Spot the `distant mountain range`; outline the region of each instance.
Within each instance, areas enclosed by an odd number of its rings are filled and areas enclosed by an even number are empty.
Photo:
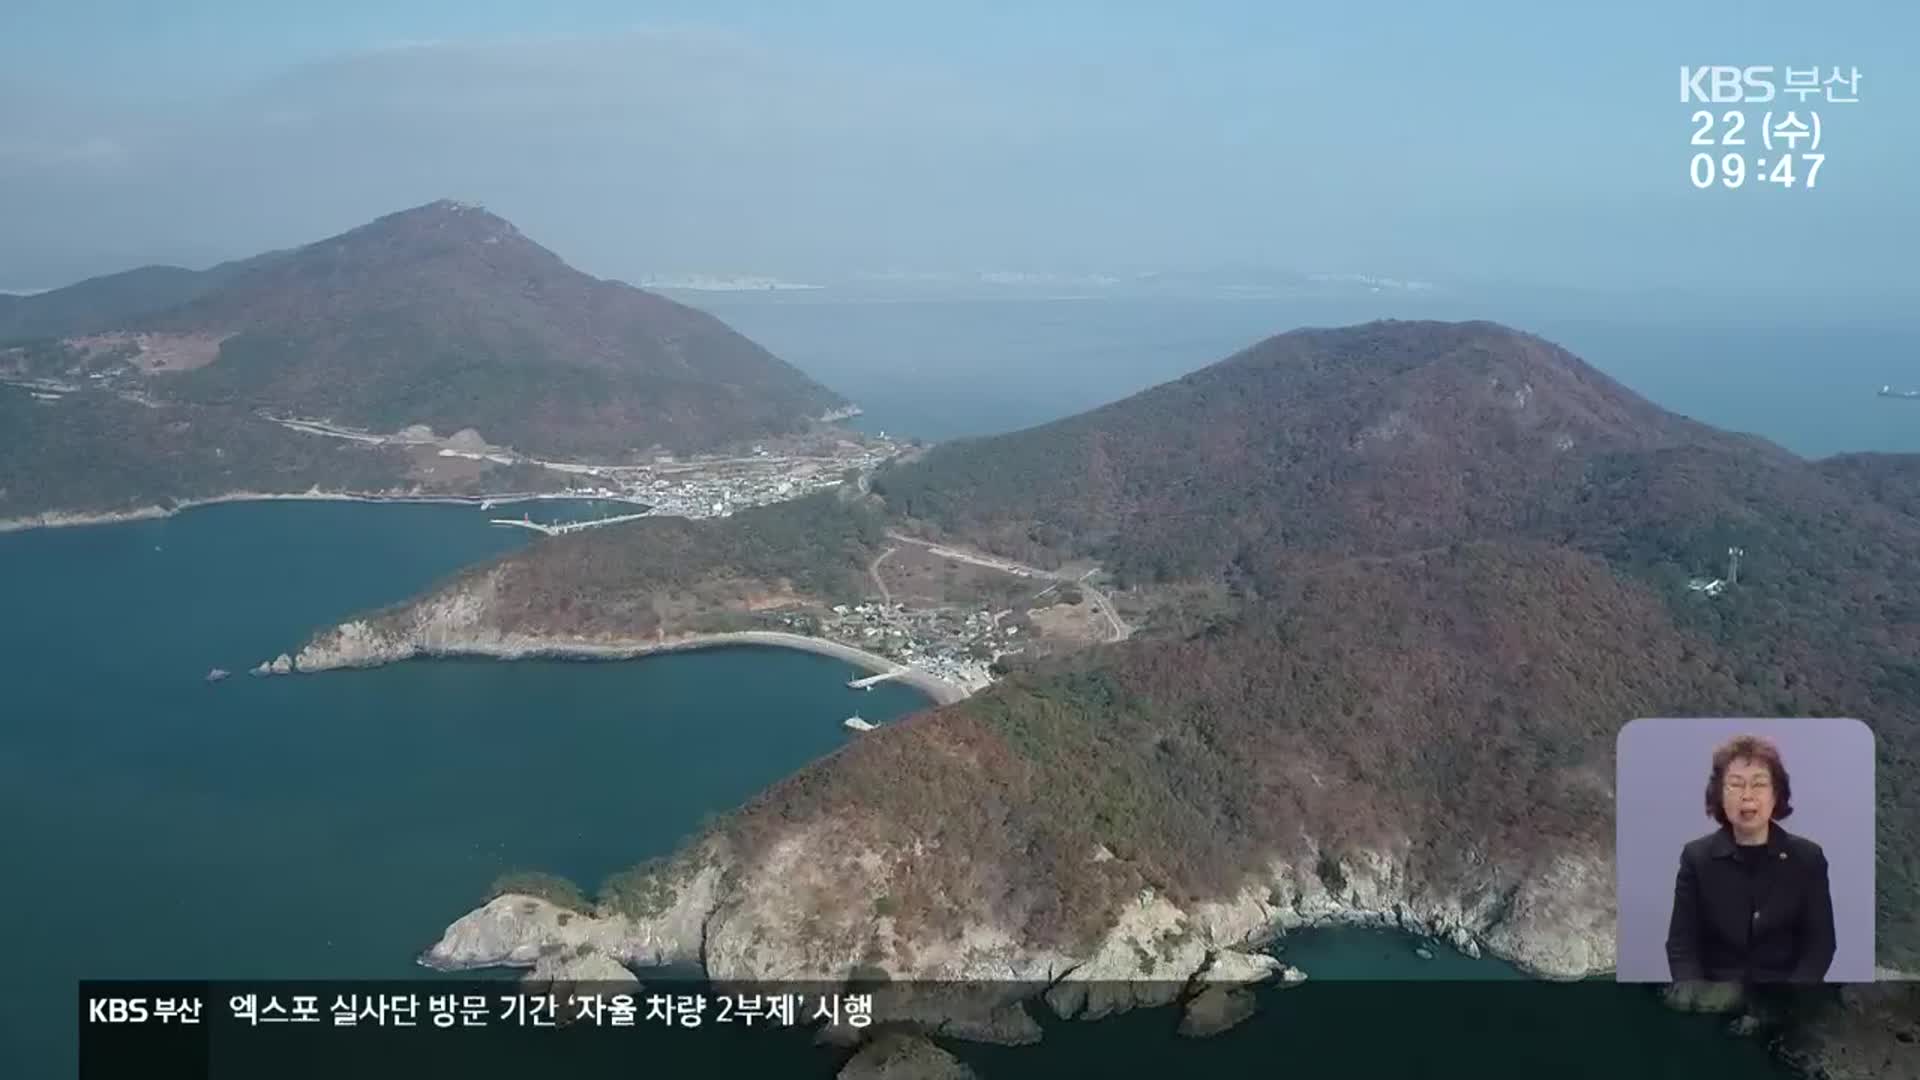
[[[0,340],[56,339],[66,351],[36,350],[33,374],[47,376],[120,370],[166,401],[268,410],[389,432],[420,423],[444,432],[473,427],[490,442],[541,455],[613,458],[652,448],[698,450],[795,430],[848,402],[708,315],[652,293],[578,272],[498,217],[477,207],[442,201],[394,214],[320,242],[197,271],[150,266],[42,293],[0,299]]]
[[[1286,928],[1326,921],[1398,925],[1563,978],[1606,973],[1615,960],[1613,740],[1626,722],[1647,715],[1859,716],[1875,728],[1880,756],[1878,953],[1887,967],[1920,966],[1920,545],[1920,455],[1857,455],[1811,463],[1761,439],[1723,432],[1658,408],[1548,341],[1490,323],[1384,322],[1279,335],[1199,372],[1096,410],[1018,433],[943,444],[839,493],[692,528],[647,523],[531,546],[375,619],[319,635],[310,653],[325,667],[448,649],[654,635],[669,629],[661,591],[723,598],[741,618],[871,598],[871,571],[903,534],[1047,566],[1098,564],[1132,637],[1012,666],[1008,677],[963,701],[883,726],[768,790],[685,847],[679,860],[642,870],[650,903],[629,933],[634,956],[704,961],[714,978],[843,977],[880,968],[894,979],[1029,979],[1064,1016],[1165,999],[1197,972]],[[1711,597],[1688,587],[1690,576],[1720,572],[1729,546],[1745,549],[1737,584]],[[1015,1016],[987,1037],[1023,1038]]]
[[[686,274],[648,278],[647,286],[675,292],[769,294],[801,293],[797,299],[1028,298],[1079,296],[1120,299],[1153,297],[1191,299],[1297,298],[1337,298],[1384,292],[1411,295],[1445,292],[1434,283],[1357,273],[1303,273],[1260,268],[1225,269],[1200,271],[1110,272],[1076,272],[993,269],[956,271],[891,270],[815,276],[802,283],[759,274]]]

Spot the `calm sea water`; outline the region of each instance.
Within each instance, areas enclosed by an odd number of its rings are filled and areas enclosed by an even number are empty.
[[[669,850],[707,814],[722,811],[850,737],[840,723],[856,703],[864,717],[886,720],[925,702],[898,683],[849,692],[846,664],[790,649],[724,649],[625,663],[438,661],[311,676],[252,679],[244,670],[330,621],[411,594],[459,566],[526,542],[527,531],[488,527],[477,508],[276,502],[208,507],[156,522],[0,535],[0,867],[4,867],[8,976],[0,986],[0,1064],[0,1076],[72,1075],[71,981],[85,977],[411,975],[413,959],[504,870],[538,867],[591,884],[634,862]],[[214,665],[237,673],[222,683],[202,681]]]
[[[1769,311],[1750,321],[1689,322],[1628,312],[1606,316],[1529,304],[1376,297],[1339,301],[934,301],[835,303],[801,297],[787,301],[716,296],[697,303],[866,408],[861,426],[934,440],[1011,431],[1082,411],[1195,370],[1276,333],[1304,326],[1338,326],[1381,318],[1492,318],[1553,340],[1661,406],[1721,427],[1758,433],[1808,457],[1857,450],[1920,451],[1920,402],[1876,398],[1882,384],[1920,388],[1920,321],[1783,324]]]
[[[0,641],[7,705],[0,731],[0,861],[8,869],[9,977],[0,987],[0,1059],[8,1076],[71,1076],[75,1033],[69,987],[85,977],[408,977],[413,956],[505,870],[538,867],[589,882],[672,846],[706,814],[719,811],[848,738],[839,724],[853,701],[845,665],[806,653],[734,648],[621,663],[428,661],[355,672],[204,683],[209,666],[240,670],[335,618],[415,591],[459,565],[521,544],[524,532],[485,527],[477,509],[280,502],[209,507],[157,522],[0,535]],[[1442,950],[1422,961],[1399,935],[1334,930],[1287,941],[1286,958],[1316,974],[1307,988],[1268,993],[1261,1017],[1212,1042],[1174,1038],[1178,1012],[1166,1008],[1089,1023],[1051,1023],[1037,1048],[951,1047],[990,1077],[1139,1074],[1200,1068],[1221,1076],[1262,1071],[1274,1061],[1354,1075],[1449,1075],[1465,1060],[1482,1076],[1532,1076],[1543,1062],[1561,1062],[1560,1076],[1772,1074],[1759,1045],[1720,1034],[1714,1021],[1669,1013],[1640,988],[1526,986],[1519,996],[1482,985],[1343,983],[1345,978],[1511,980],[1509,968]],[[625,1076],[635,1060],[729,1067],[744,1075],[832,1075],[839,1058],[795,1033],[653,1035],[575,1073]],[[922,704],[909,688],[885,684],[856,698],[863,715],[888,719]],[[1566,1066],[1567,1044],[1617,1025],[1633,1031],[1631,1040],[1600,1039]],[[515,1069],[553,1061],[551,1045],[529,1044]]]
[[[542,868],[588,882],[671,847],[707,814],[720,811],[849,738],[839,724],[851,705],[879,720],[914,710],[922,699],[895,683],[852,698],[841,663],[786,650],[720,650],[621,663],[438,661],[306,677],[250,679],[244,669],[344,615],[406,597],[460,566],[528,542],[526,531],[486,527],[477,508],[277,502],[211,507],[156,522],[0,536],[0,867],[7,867],[10,976],[0,991],[0,1076],[71,1075],[74,1041],[70,986],[80,976],[409,976],[414,956],[507,869]],[[1722,1034],[1718,1020],[1670,1014],[1642,987],[1520,984],[1505,966],[1441,951],[1424,961],[1397,935],[1341,930],[1288,940],[1286,957],[1315,974],[1305,988],[1266,992],[1261,1017],[1213,1041],[1175,1039],[1176,1011],[1161,1009],[1094,1022],[1051,1023],[1037,1048],[952,1047],[989,1077],[1176,1073],[1437,1076],[1682,1076],[1778,1074],[1760,1045]],[[1356,304],[1340,309],[1248,303],[1200,305],[1011,304],[715,307],[726,319],[868,407],[867,424],[937,439],[1042,422],[1176,376],[1281,329],[1374,318],[1479,315]],[[1915,355],[1915,335],[1901,329],[1802,337],[1568,323],[1564,329],[1508,318],[1557,339],[1666,406],[1817,454],[1842,449],[1920,449],[1920,407],[1870,397]],[[832,1075],[838,1059],[798,1035],[700,1036],[638,1060],[733,1063],[745,1075]],[[601,515],[603,509],[551,506],[542,520]],[[218,685],[202,681],[213,665],[238,673]],[[551,1066],[536,1047],[515,1068]],[[632,1057],[586,1073],[630,1073]]]

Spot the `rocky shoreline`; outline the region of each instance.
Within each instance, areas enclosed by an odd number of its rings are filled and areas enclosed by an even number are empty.
[[[795,899],[820,879],[847,880],[875,896],[888,889],[888,852],[869,849],[835,863],[827,829],[800,827],[750,864],[736,859],[724,834],[710,834],[654,873],[656,903],[643,914],[570,911],[541,898],[513,893],[496,897],[453,922],[418,961],[431,969],[453,971],[506,966],[538,970],[544,956],[569,955],[599,974],[663,967],[698,968],[716,985],[765,981],[805,984],[809,992],[840,993],[856,978],[873,999],[872,1029],[822,1028],[817,1041],[850,1046],[866,1041],[844,1075],[898,1075],[865,1068],[901,1059],[952,1068],[927,1054],[926,1035],[1011,1046],[1037,1042],[1043,1031],[1030,1008],[1037,1005],[1062,1018],[1094,1019],[1137,1008],[1181,1005],[1178,1034],[1201,1039],[1231,1028],[1257,1011],[1254,983],[1297,984],[1312,977],[1264,951],[1293,931],[1333,926],[1394,928],[1478,955],[1494,955],[1544,979],[1574,979],[1607,974],[1614,962],[1612,877],[1603,855],[1560,855],[1496,900],[1470,900],[1430,890],[1409,878],[1404,854],[1374,849],[1336,862],[1344,883],[1338,896],[1321,885],[1317,857],[1270,863],[1263,877],[1236,896],[1182,907],[1146,890],[1125,906],[1098,944],[1081,956],[1028,946],[989,918],[903,942],[889,917],[864,914],[825,918],[819,903]],[[1783,1032],[1774,1049],[1787,1064],[1810,1075],[1847,1080],[1920,1075],[1920,982],[1843,987],[1828,1009]],[[1747,1015],[1729,1026],[1736,1035],[1754,1031],[1756,1019]]]
[[[685,636],[662,640],[609,638],[597,640],[561,639],[544,636],[503,635],[501,640],[448,640],[402,652],[350,660],[310,644],[292,656],[285,654],[262,664],[271,674],[310,673],[340,668],[377,666],[421,657],[479,657],[506,660],[541,658],[596,660],[627,660],[662,654],[728,646],[752,645],[796,649],[839,659],[876,674],[890,673],[900,666],[897,661],[822,638],[769,631],[740,631]],[[971,695],[972,689],[916,669],[897,676],[898,681],[914,687],[939,704],[951,704]]]
[[[1188,1034],[1203,1035],[1245,1019],[1244,1004],[1230,986],[1278,977],[1287,985],[1305,978],[1260,951],[1293,930],[1342,925],[1390,927],[1502,958],[1541,978],[1574,979],[1610,972],[1614,960],[1612,880],[1603,859],[1562,856],[1498,900],[1471,901],[1431,893],[1408,879],[1403,856],[1375,850],[1338,861],[1346,880],[1339,896],[1326,890],[1311,859],[1270,864],[1260,880],[1236,896],[1182,907],[1148,889],[1124,906],[1099,942],[1083,955],[1028,945],[985,913],[973,923],[903,941],[889,916],[872,914],[865,905],[845,905],[831,915],[801,898],[815,878],[850,884],[864,895],[886,894],[888,853],[869,850],[837,860],[827,829],[802,827],[750,865],[736,861],[725,838],[708,838],[655,874],[660,904],[644,918],[610,911],[568,912],[538,897],[509,894],[494,899],[455,921],[419,961],[437,971],[532,965],[544,951],[603,954],[634,970],[665,966],[697,966],[715,983],[785,980],[841,987],[860,969],[887,973],[874,999],[874,1019],[907,1022],[928,1031],[966,1040],[1011,1044],[1037,1041],[1041,1031],[1024,1004],[1037,999],[1061,1018],[1095,1018],[1139,1008],[1208,999]]]

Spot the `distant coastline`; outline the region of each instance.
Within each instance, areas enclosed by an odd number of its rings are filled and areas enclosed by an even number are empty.
[[[228,503],[270,501],[342,501],[347,502],[439,504],[477,506],[490,501],[495,503],[593,498],[579,495],[511,493],[472,496],[308,491],[295,493],[237,492],[200,498],[180,500],[170,507],[155,504],[118,511],[52,511],[0,520],[0,533],[46,528],[77,527],[114,524],[168,517],[193,508]]]

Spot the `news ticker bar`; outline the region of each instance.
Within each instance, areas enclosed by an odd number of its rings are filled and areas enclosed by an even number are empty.
[[[689,1054],[687,1064],[711,1060],[716,1037],[725,1030],[781,1032],[807,1046],[822,1028],[835,1027],[854,1040],[874,1021],[874,995],[837,985],[785,983],[721,988],[696,980],[538,984],[505,979],[463,980],[421,979],[397,981],[82,981],[78,988],[79,1072],[85,1078],[291,1075],[349,1075],[365,1066],[387,1071],[416,1065],[434,1074],[456,1061],[464,1068],[492,1068],[520,1053],[533,1069],[558,1050],[574,1061],[583,1051],[616,1062],[636,1052],[652,1062]],[[723,1040],[738,1056],[743,1040]]]
[[[783,983],[719,986],[694,979],[651,979],[643,983],[532,984],[512,979],[422,979],[392,981],[88,981],[78,985],[79,1075],[90,1080],[126,1077],[228,1078],[384,1075],[546,1075],[560,1061],[577,1075],[632,1076],[636,1060],[647,1062],[649,1075],[799,1075],[807,1062],[819,1076],[832,1076],[848,1045],[895,1019],[949,1018],[948,1005],[980,1018],[979,1004],[1023,1002],[1027,1018],[1044,1026],[1067,1023],[1038,1000],[1050,987],[1045,983],[886,983],[864,986]],[[1519,1025],[1575,1046],[1591,1041],[1595,1016],[1681,1016],[1659,1002],[1662,986],[1599,979],[1576,982],[1488,980],[1309,980],[1294,987],[1256,987],[1271,1010],[1308,1030],[1332,1029],[1353,1017],[1419,1017],[1436,1031]],[[1173,1005],[1156,1022],[1170,1033],[1192,988],[1182,981],[1150,983],[1088,984],[1090,993],[1109,987],[1133,1002]],[[1835,986],[1765,987],[1780,1015],[1793,1001],[1825,998]]]
[[[367,983],[83,982],[79,993],[82,1029],[144,1027],[187,1031],[223,1027],[251,1029],[280,1026],[466,1029],[497,1027],[536,1029],[585,1025],[618,1028],[647,1024],[693,1030],[704,1025],[785,1026],[843,1025],[858,1030],[873,1022],[873,994],[836,990],[812,984],[767,984],[721,991],[698,984],[663,983],[648,991],[631,982],[571,983],[562,988],[502,980],[479,982]]]
[[[436,1030],[606,1028],[692,1030],[707,1026],[864,1029],[902,1002],[1020,1001],[1039,998],[1057,984],[1008,981],[930,981],[857,984],[775,981],[717,985],[683,975],[646,981],[540,983],[511,979],[319,980],[86,980],[77,984],[81,1032],[134,1029],[189,1032],[288,1028]],[[1607,976],[1575,981],[1426,977],[1312,980],[1288,993],[1399,989],[1419,992],[1469,988],[1492,992],[1573,989],[1663,991],[1672,983],[1618,982]],[[1127,980],[1079,984],[1091,990],[1122,985],[1140,999],[1185,999],[1194,988],[1189,980]],[[1779,985],[1778,992],[1813,992],[1836,984]],[[1879,982],[1920,981],[1886,971]],[[1150,986],[1166,991],[1159,995],[1141,992]]]

